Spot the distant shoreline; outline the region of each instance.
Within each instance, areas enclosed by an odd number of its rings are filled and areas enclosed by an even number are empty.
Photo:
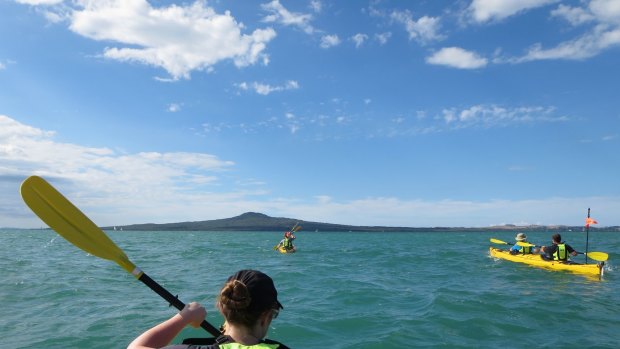
[[[327,223],[306,221],[298,219],[277,217],[271,217],[261,213],[248,212],[235,217],[212,220],[158,224],[154,223],[108,226],[99,227],[103,230],[112,231],[198,231],[204,232],[217,231],[247,231],[282,232],[292,228],[297,223],[304,232],[441,232],[560,232],[585,232],[585,226],[551,225],[516,225],[510,224],[485,227],[402,227],[380,226],[358,226]],[[591,226],[589,231],[604,232],[620,232],[620,226],[598,227]],[[49,229],[40,227],[28,229],[32,230]],[[22,228],[5,228],[0,229],[24,229]]]
[[[290,218],[271,217],[261,213],[249,212],[231,218],[201,221],[157,224],[153,223],[111,226],[101,227],[106,230],[141,231],[257,231],[273,232],[286,231],[298,223],[304,232],[433,232],[483,232],[487,231],[534,232],[567,232],[574,231],[578,232],[585,231],[585,226],[547,225],[531,225],[521,226],[508,224],[499,226],[481,227],[399,227],[377,226],[360,226],[313,222]],[[590,231],[601,231],[620,232],[619,226],[597,228],[591,226]]]

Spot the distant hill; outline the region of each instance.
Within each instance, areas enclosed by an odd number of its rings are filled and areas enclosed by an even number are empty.
[[[159,224],[151,223],[116,226],[116,229],[139,231],[285,231],[297,223],[302,226],[302,231],[355,232],[422,232],[435,231],[439,232],[462,231],[550,231],[556,232],[571,231],[582,231],[584,226],[572,226],[556,225],[552,226],[530,225],[526,226],[506,225],[486,227],[416,227],[357,226],[305,221],[291,218],[271,217],[261,213],[248,212],[235,217],[222,219],[199,221]],[[620,227],[605,227],[604,231],[620,231]],[[109,226],[101,229],[111,230],[115,227]],[[591,232],[601,228],[590,227]]]

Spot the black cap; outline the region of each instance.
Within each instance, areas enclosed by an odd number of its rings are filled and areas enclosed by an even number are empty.
[[[256,270],[241,270],[229,277],[227,281],[238,280],[245,284],[249,292],[251,298],[251,302],[248,308],[259,310],[269,309],[275,306],[279,308],[284,308],[277,299],[277,291],[272,280],[268,275]]]

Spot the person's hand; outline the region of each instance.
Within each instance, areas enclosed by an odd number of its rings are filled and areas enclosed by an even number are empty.
[[[183,319],[187,321],[187,323],[193,327],[198,328],[202,322],[206,318],[207,312],[203,306],[196,302],[192,302],[187,304],[180,313],[180,315]]]

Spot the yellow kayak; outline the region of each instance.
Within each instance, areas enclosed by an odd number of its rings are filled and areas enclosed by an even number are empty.
[[[595,264],[564,263],[556,261],[547,261],[542,259],[540,255],[536,254],[519,254],[511,255],[508,251],[493,247],[489,247],[489,252],[492,257],[508,260],[514,262],[524,263],[530,265],[544,268],[552,270],[561,270],[586,275],[599,277],[603,275],[604,266],[604,262],[599,262]]]
[[[281,247],[278,247],[278,251],[281,253],[292,253],[296,252],[296,250],[293,246],[293,248],[289,250],[286,250],[283,246],[279,246]]]

